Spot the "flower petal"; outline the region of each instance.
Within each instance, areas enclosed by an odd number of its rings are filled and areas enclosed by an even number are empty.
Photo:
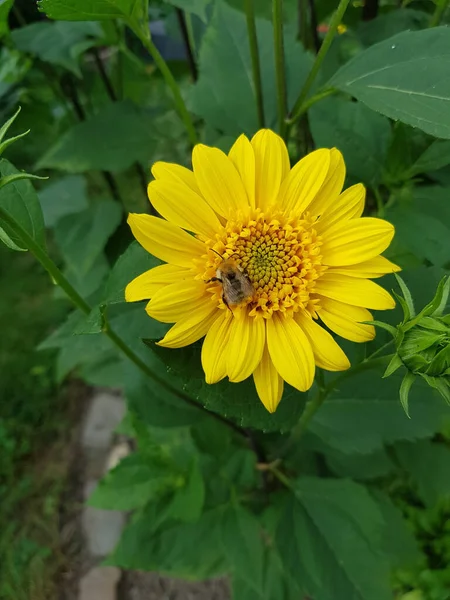
[[[194,148],[192,157],[194,172],[198,186],[207,203],[219,214],[225,217],[249,206],[247,195],[242,181],[232,161],[220,149],[212,148],[202,144],[198,144]]]
[[[320,307],[318,310],[318,314],[321,319],[328,328],[338,335],[346,339],[356,342],[366,342],[372,340],[375,336],[375,330],[374,326],[361,323],[364,321],[369,321],[373,320],[372,314],[364,308],[353,306],[327,298],[321,296],[320,301]]]
[[[228,156],[236,168],[240,176],[246,190],[249,203],[252,208],[255,208],[255,156],[253,148],[250,142],[246,136],[242,134],[233,145],[229,152]]]
[[[164,264],[153,268],[143,273],[131,281],[125,288],[125,300],[128,302],[133,302],[150,299],[160,288],[186,278],[191,272],[187,269],[183,269],[174,265]]]
[[[284,181],[281,187],[279,197],[279,202],[282,209],[288,211],[293,211],[299,215],[309,206],[322,186],[327,176],[330,164],[330,149],[319,149],[309,154],[300,160],[291,170]]]
[[[376,310],[394,309],[396,303],[389,293],[380,286],[370,280],[357,278],[344,275],[327,272],[317,280],[315,288],[315,293],[354,306],[358,306]]]
[[[169,181],[155,180],[148,185],[148,195],[151,202],[155,209],[166,219],[172,223],[195,233],[201,234],[209,239],[214,237],[221,227],[220,221],[215,213],[212,209],[206,202],[203,197],[197,194],[184,184]]]
[[[159,161],[152,166],[151,172],[155,179],[160,180],[164,180],[173,183],[184,184],[197,194],[201,194],[197,184],[194,173],[189,169],[180,165]]]
[[[147,305],[146,310],[151,317],[159,321],[167,323],[174,323],[193,314],[195,311],[203,309],[203,306],[212,305],[211,296],[206,294],[205,282],[193,279],[181,281],[173,283],[158,290]]]
[[[315,368],[314,358],[311,346],[307,337],[300,327],[293,318],[281,316],[274,314],[271,319],[267,319],[267,343],[271,359],[280,376],[288,383],[301,391],[305,391],[309,389],[313,383]]]
[[[319,367],[330,371],[341,371],[346,370],[350,367],[350,363],[346,355],[330,334],[307,314],[303,312],[296,313],[296,320],[308,338],[313,351],[315,362]]]
[[[327,207],[327,209],[322,213],[320,218],[315,227],[319,233],[325,232],[327,228],[347,220],[357,218],[361,216],[364,210],[366,190],[364,186],[360,183],[352,186],[339,195],[332,205]]]
[[[235,382],[239,382],[244,380],[251,375],[258,365],[261,360],[266,338],[265,331],[265,321],[262,319],[257,319],[247,316],[246,311],[240,311],[239,315],[233,318],[227,352],[227,373],[230,381]]]
[[[323,214],[329,206],[334,204],[341,191],[344,184],[346,173],[345,163],[341,152],[336,148],[330,149],[330,165],[324,182],[311,204],[309,205],[308,210],[313,217]]]
[[[343,267],[332,267],[327,270],[328,273],[338,273],[354,277],[369,278],[377,278],[389,273],[393,273],[401,271],[401,268],[382,256],[379,256],[360,263]]]
[[[212,325],[221,315],[222,311],[218,310],[216,306],[210,303],[197,308],[194,314],[177,322],[166,334],[162,340],[157,344],[165,347],[174,348],[180,348],[194,343],[206,335]]]
[[[158,258],[166,262],[183,267],[193,267],[192,260],[202,255],[205,251],[205,247],[203,243],[177,226],[160,218],[144,214],[129,213],[128,222],[134,236],[144,249]]]
[[[259,364],[253,373],[254,382],[259,397],[264,406],[270,413],[274,413],[283,395],[284,382],[275,368],[269,354],[267,344],[265,344],[263,354]]]
[[[276,201],[281,184],[289,172],[290,166],[288,151],[282,138],[269,129],[262,129],[255,134],[251,141],[255,156],[256,182],[256,206],[263,210]]]
[[[227,372],[226,368],[227,348],[232,319],[227,311],[221,311],[223,314],[213,323],[208,332],[203,343],[201,354],[201,360],[203,369],[205,373],[205,379],[208,384],[216,383],[225,377]]]
[[[394,225],[386,221],[378,218],[367,217],[343,222],[323,233],[323,244],[321,250],[323,257],[323,264],[330,266],[340,266],[351,265],[371,259],[385,250],[389,245],[395,233]]]

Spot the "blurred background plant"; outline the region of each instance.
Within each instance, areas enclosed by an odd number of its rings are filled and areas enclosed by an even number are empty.
[[[156,410],[148,411],[149,385],[103,336],[101,316],[107,308],[109,322],[143,360],[158,368],[170,364],[169,377],[196,395],[196,399],[245,428],[254,428],[257,441],[276,447],[301,414],[307,397],[289,390],[276,414],[270,418],[243,382],[242,401],[221,384],[211,390],[202,386],[195,355],[152,353],[139,340],[160,338],[166,327],[147,318],[141,308],[123,304],[123,289],[128,280],[159,263],[133,242],[125,222],[126,212],[149,212],[146,190],[150,165],[158,159],[188,165],[193,137],[227,151],[239,133],[253,134],[260,123],[278,129],[271,0],[254,0],[264,103],[252,78],[252,57],[247,38],[246,4],[240,0],[189,0],[151,1],[147,14],[121,19],[121,11],[105,20],[67,21],[50,0],[37,4],[24,0],[0,0],[0,124],[22,107],[8,134],[13,137],[31,128],[31,134],[4,150],[0,177],[15,172],[10,165],[50,178],[35,182],[43,214],[26,225],[39,242],[46,229],[49,254],[93,310],[89,318],[72,309],[62,291],[51,287],[47,275],[28,253],[0,247],[0,373],[0,597],[10,600],[56,599],[60,578],[68,560],[61,540],[59,518],[70,486],[71,438],[82,413],[80,385],[123,387],[136,420],[129,427],[139,447],[136,460],[164,466],[169,472],[158,491],[124,507],[138,511],[112,561],[126,567],[156,569],[200,579],[223,569],[224,558],[204,565],[200,556],[187,557],[192,541],[188,514],[182,527],[169,529],[179,551],[170,564],[153,548],[152,560],[130,561],[130,547],[144,547],[149,541],[139,534],[154,521],[155,500],[189,492],[189,481],[206,491],[206,516],[196,532],[210,531],[211,506],[227,502],[230,484],[257,514],[262,504],[254,455],[229,430],[218,432],[215,421],[154,391]],[[388,257],[402,266],[404,279],[418,307],[429,302],[450,266],[450,133],[448,68],[449,31],[427,31],[429,25],[448,24],[447,1],[351,2],[309,94],[305,95],[296,120],[295,106],[317,52],[329,31],[336,2],[285,0],[283,16],[288,114],[289,150],[293,161],[315,147],[337,145],[347,163],[347,186],[362,180],[368,190],[366,214],[382,216],[395,224],[397,233]],[[399,373],[380,383],[381,372],[363,371],[334,391],[304,438],[300,458],[296,447],[287,459],[292,471],[341,484],[341,478],[352,478],[375,498],[391,531],[388,541],[394,594],[398,600],[448,600],[450,596],[450,446],[448,409],[423,382],[411,390],[411,422],[398,409]],[[384,81],[359,88],[353,83],[380,64],[388,64],[398,90],[430,94],[420,107],[394,96],[392,102],[372,91]],[[35,204],[31,182],[19,181],[0,189],[0,205],[15,205],[19,214]],[[427,60],[429,80],[417,83],[397,58],[402,44],[406,57]],[[346,350],[356,364],[390,343],[390,332],[380,331],[373,343]],[[121,470],[93,498],[97,505],[116,509]],[[158,52],[168,63],[190,112],[185,116],[160,64]],[[258,599],[243,579],[238,565],[232,564],[236,600]],[[272,548],[266,559],[271,565],[268,598],[283,598],[276,590],[280,558]],[[281,579],[286,599],[298,593],[292,572]],[[343,483],[341,501],[363,493]],[[400,309],[385,317],[392,327],[402,322]],[[274,514],[264,511],[265,529],[273,533]],[[337,569],[334,559],[321,547],[324,564]],[[181,456],[177,439],[181,427],[186,456]],[[366,58],[375,44],[378,52],[361,64],[347,62]],[[387,290],[397,286],[393,278],[385,278]],[[360,498],[368,513],[370,504],[365,492]],[[249,549],[261,539],[249,534]],[[293,530],[293,518],[286,521],[284,532]],[[194,503],[193,514],[199,516],[204,507]],[[318,537],[314,523],[303,526]],[[220,471],[221,483],[208,477]],[[353,547],[346,560],[356,561]],[[324,91],[321,102],[310,100]],[[305,533],[298,521],[296,533]]]

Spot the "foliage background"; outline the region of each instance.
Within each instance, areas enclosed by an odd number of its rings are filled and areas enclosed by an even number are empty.
[[[449,409],[425,383],[414,386],[408,421],[397,398],[401,375],[382,380],[382,364],[341,380],[310,423],[307,433],[283,460],[284,482],[255,466],[275,456],[303,412],[308,396],[289,389],[274,416],[265,412],[250,384],[206,386],[199,365],[198,348],[170,352],[141,342],[159,338],[167,327],[148,318],[141,307],[124,304],[123,287],[135,276],[159,263],[132,241],[124,221],[127,211],[147,212],[146,188],[150,164],[159,159],[188,165],[193,133],[179,113],[180,105],[149,52],[145,3],[116,0],[94,4],[88,0],[42,0],[39,13],[33,4],[0,0],[0,124],[10,118],[20,103],[22,110],[7,133],[15,137],[30,127],[31,135],[5,149],[0,164],[1,177],[23,170],[51,177],[34,183],[18,180],[0,189],[0,206],[21,225],[42,252],[47,241],[51,255],[92,311],[87,315],[69,308],[60,289],[55,290],[56,308],[45,327],[39,328],[42,309],[30,315],[30,347],[64,314],[66,319],[40,344],[40,350],[56,352],[54,378],[44,379],[45,394],[73,372],[90,384],[123,387],[130,409],[123,430],[136,439],[137,450],[107,477],[89,500],[94,506],[133,511],[133,518],[109,563],[196,579],[230,573],[235,600],[311,597],[315,600],[385,600],[448,600],[450,543],[448,526],[450,484]],[[347,30],[335,37],[305,102],[323,94],[292,127],[288,146],[293,161],[314,147],[335,145],[343,152],[348,169],[347,186],[361,180],[368,188],[367,213],[382,216],[395,224],[397,233],[388,257],[403,266],[404,276],[419,309],[433,297],[437,284],[450,267],[450,79],[450,34],[445,2],[350,3],[343,19]],[[227,151],[237,135],[258,130],[257,98],[243,2],[236,0],[177,0],[149,3],[150,36],[171,68],[200,140]],[[298,25],[299,2],[285,0],[283,16],[288,107],[292,111],[314,62],[316,39],[314,20],[327,25],[338,3],[318,0],[305,28]],[[2,376],[1,441],[6,457],[1,489],[11,504],[12,475],[33,442],[29,429],[42,420],[39,396],[30,399],[25,385],[16,398],[16,386]],[[254,2],[266,125],[279,128],[271,1]],[[144,364],[193,400],[188,404],[148,378],[101,333],[106,329],[114,331]],[[390,339],[382,330],[369,345],[344,347],[356,366]],[[12,250],[2,250],[2,286],[10,290],[1,300],[13,304]],[[17,347],[28,324],[22,315],[3,342],[8,349]],[[0,236],[12,249],[24,248],[23,241],[0,218]],[[192,50],[193,64],[189,65],[180,17]],[[402,318],[398,310],[384,318],[395,326]],[[397,284],[388,276],[381,283],[389,290]],[[34,271],[20,275],[32,286]],[[29,367],[19,360],[15,366],[21,374]],[[379,14],[366,14],[376,5]]]

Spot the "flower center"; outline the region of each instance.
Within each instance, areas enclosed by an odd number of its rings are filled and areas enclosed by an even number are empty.
[[[270,317],[274,311],[295,312],[301,309],[308,309],[313,315],[318,302],[313,296],[315,282],[325,271],[320,253],[321,239],[313,227],[314,220],[306,213],[300,218],[278,213],[266,214],[257,209],[249,216],[228,221],[221,232],[216,235],[216,240],[207,243],[208,248],[214,249],[222,258],[210,251],[207,255],[206,269],[202,275],[206,281],[219,274],[222,281],[210,284],[209,291],[218,296],[219,302],[223,304],[222,297],[227,301],[227,286],[223,281],[227,276],[227,269],[238,270],[237,279],[246,278],[251,284],[250,288],[243,283],[243,287],[251,290],[243,300],[234,304],[246,306],[250,316]],[[225,259],[225,272],[220,269],[224,266]]]

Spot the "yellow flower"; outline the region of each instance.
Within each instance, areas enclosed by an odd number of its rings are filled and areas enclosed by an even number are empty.
[[[322,324],[341,337],[357,342],[365,342],[374,338],[374,327],[360,322],[373,319],[368,309],[392,309],[395,303],[389,293],[370,280],[400,269],[381,255],[394,236],[394,227],[384,220],[362,216],[366,191],[361,183],[342,192],[345,175],[344,159],[337,149],[319,149],[306,156],[291,169],[285,142],[271,130],[261,130],[250,141],[242,134],[227,155],[218,149],[199,144],[193,149],[193,171],[178,165],[159,162],[151,168],[155,179],[148,186],[149,200],[164,219],[142,214],[130,214],[128,220],[134,236],[145,249],[166,263],[142,274],[126,286],[126,301],[151,299],[146,308],[148,315],[160,321],[174,324],[159,344],[175,349],[191,344],[205,336],[201,357],[207,383],[214,383],[228,376],[230,381],[239,382],[253,375],[257,392],[267,411],[274,412],[282,397],[284,381],[303,392],[312,386],[316,366],[331,371],[345,370],[350,366],[346,355]],[[223,293],[227,278],[223,260],[245,291],[238,303],[229,302],[235,297]]]

